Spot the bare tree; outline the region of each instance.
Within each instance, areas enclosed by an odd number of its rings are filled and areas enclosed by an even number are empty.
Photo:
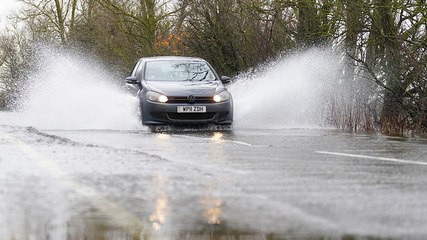
[[[120,23],[120,30],[123,32],[136,43],[139,44],[139,48],[145,52],[144,55],[150,55],[158,53],[156,46],[156,42],[159,41],[159,36],[162,36],[164,32],[169,30],[170,26],[168,20],[177,12],[171,8],[169,1],[157,0],[120,1],[114,0],[94,0],[101,6],[114,14]]]
[[[18,105],[18,99],[20,94],[25,88],[24,82],[27,76],[27,72],[30,66],[31,49],[27,39],[26,38],[24,32],[17,29],[6,29],[4,33],[0,34],[0,109],[10,109]]]
[[[78,4],[77,3],[78,0],[19,0],[24,6],[25,10],[21,12],[19,19],[27,22],[33,34],[33,38],[47,41],[49,39],[42,39],[49,36],[53,38],[58,38],[63,45],[67,44],[69,35],[72,31],[75,25],[76,13]]]

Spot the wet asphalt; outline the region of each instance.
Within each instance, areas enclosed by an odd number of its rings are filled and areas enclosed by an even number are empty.
[[[388,137],[376,134],[351,134],[330,130],[300,129],[279,129],[273,130],[242,128],[229,131],[180,129],[152,132],[147,129],[123,131],[115,130],[42,130],[30,127],[18,127],[0,124],[0,227],[0,239],[251,239],[427,239],[427,139],[415,137]]]

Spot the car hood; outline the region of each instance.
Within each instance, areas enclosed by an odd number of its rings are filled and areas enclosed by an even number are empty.
[[[200,96],[212,96],[216,93],[225,90],[225,88],[220,81],[166,81],[162,82],[158,81],[145,81],[144,84],[147,89],[153,91],[160,93],[167,96],[187,96],[191,95]]]

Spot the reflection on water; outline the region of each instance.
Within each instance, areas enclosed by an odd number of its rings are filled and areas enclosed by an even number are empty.
[[[224,134],[221,132],[214,132],[211,138],[212,141],[217,144],[220,144],[224,142]]]
[[[182,229],[168,228],[163,226],[167,221],[167,215],[168,201],[166,196],[160,191],[157,199],[156,199],[154,212],[148,216],[149,222],[137,232],[125,227],[118,225],[115,220],[98,209],[90,206],[81,207],[85,205],[79,205],[79,209],[72,213],[66,221],[60,224],[57,223],[57,216],[50,215],[39,218],[29,215],[25,215],[23,223],[12,226],[2,226],[2,231],[8,231],[7,234],[0,234],[2,240],[36,240],[40,239],[53,240],[140,240],[189,239],[198,240],[213,239],[280,239],[270,237],[274,236],[266,234],[237,229],[227,225],[221,220],[222,210],[222,202],[218,199],[206,197],[200,201],[204,207],[202,214],[207,222],[194,225],[185,225]],[[148,203],[141,203],[142,206]],[[142,220],[145,216],[140,216]],[[183,219],[185,222],[189,219]]]
[[[168,178],[161,175],[157,175],[154,179],[155,193],[156,197],[155,202],[155,208],[153,213],[149,216],[149,220],[152,224],[153,229],[157,231],[160,230],[161,226],[166,223],[166,217],[168,205],[168,199],[166,191],[165,186],[168,180]]]
[[[206,196],[206,197],[202,199],[202,204],[204,205],[205,209],[203,212],[203,216],[207,219],[208,224],[215,225],[221,224],[221,217],[223,213],[222,206],[223,204],[221,200],[217,198],[211,198]]]
[[[40,239],[53,240],[131,240],[196,239],[268,239],[266,234],[237,229],[227,225],[222,219],[224,208],[224,201],[217,197],[213,197],[211,193],[215,190],[214,186],[208,186],[208,190],[198,198],[186,202],[178,201],[173,202],[168,191],[171,180],[159,173],[153,176],[149,188],[152,192],[135,204],[130,204],[129,196],[123,196],[123,210],[129,211],[126,216],[134,216],[140,219],[141,226],[129,226],[130,220],[115,216],[116,210],[95,206],[93,201],[82,195],[77,195],[71,191],[67,192],[57,192],[57,189],[45,187],[48,182],[44,179],[23,179],[23,185],[17,189],[10,189],[9,196],[4,192],[0,191],[0,195],[3,201],[0,205],[0,240],[36,240]],[[171,208],[182,208],[184,217],[177,211],[171,216]],[[181,222],[180,227],[175,227],[176,221]],[[7,206],[20,206],[20,208],[11,208]],[[188,205],[194,206],[192,212]],[[173,216],[175,222],[170,221]],[[119,218],[122,222],[117,222]]]
[[[155,135],[158,140],[169,140],[171,136],[169,134],[165,133],[158,133]]]

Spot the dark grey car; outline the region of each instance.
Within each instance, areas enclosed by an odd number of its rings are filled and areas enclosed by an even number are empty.
[[[141,58],[135,66],[130,77],[126,77],[126,83],[138,90],[138,95],[140,102],[141,116],[142,124],[147,125],[178,124],[206,124],[211,123],[219,125],[231,125],[233,121],[233,103],[231,95],[223,85],[230,82],[230,78],[225,76],[220,78],[213,68],[204,60],[200,58],[180,57],[151,57],[149,58]]]

